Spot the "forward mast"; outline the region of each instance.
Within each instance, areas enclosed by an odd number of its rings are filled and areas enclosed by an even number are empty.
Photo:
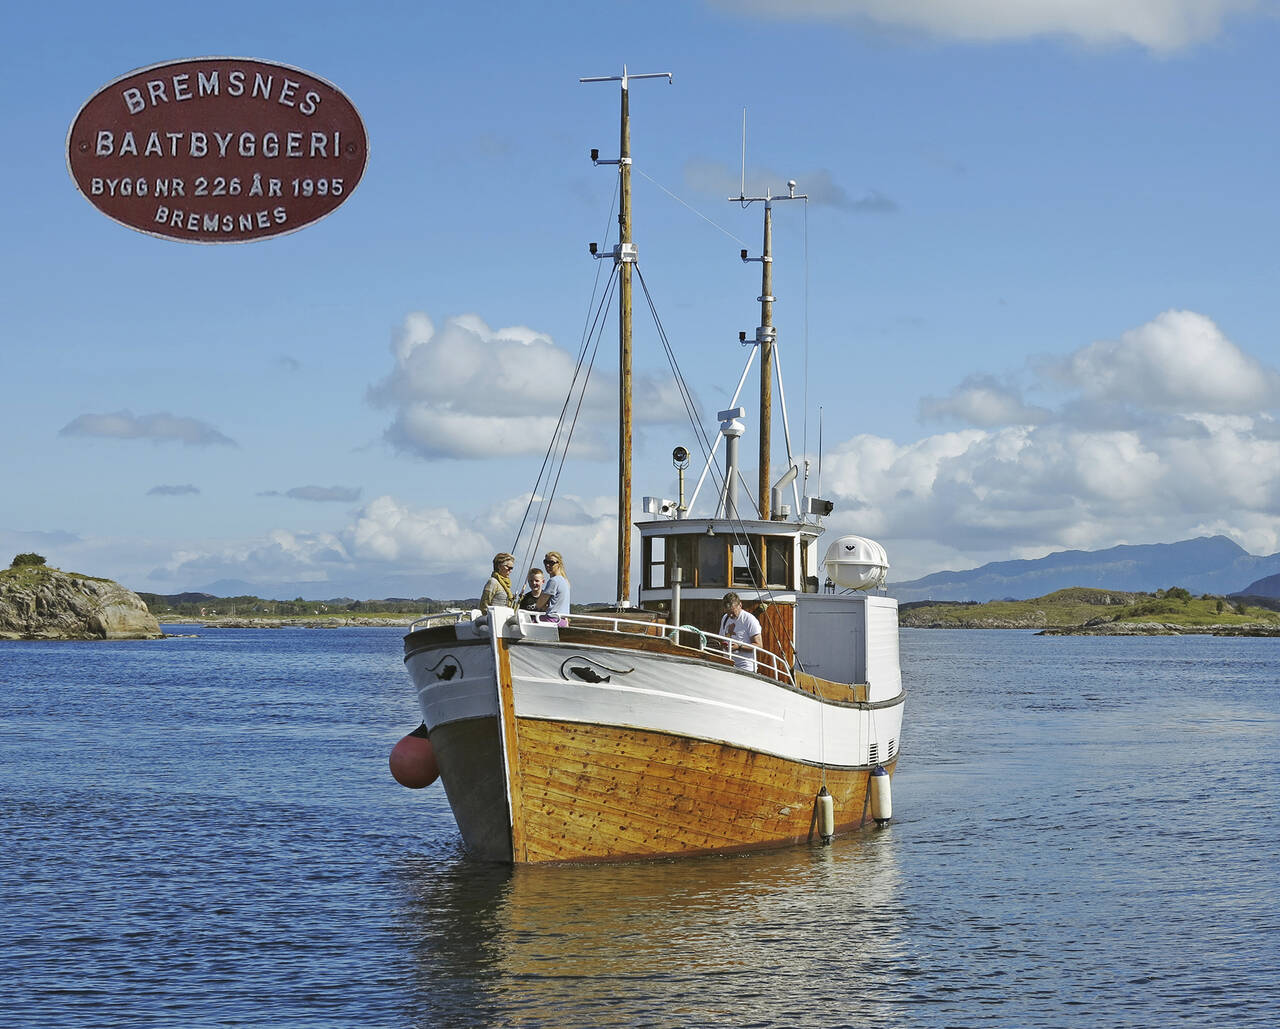
[[[617,603],[620,608],[630,606],[631,521],[631,457],[633,428],[632,405],[632,266],[637,258],[637,249],[632,239],[631,220],[631,168],[629,114],[629,82],[633,79],[665,78],[672,83],[672,73],[629,74],[624,64],[623,75],[581,78],[580,82],[620,82],[620,134],[619,157],[615,160],[600,159],[598,149],[591,152],[593,163],[619,166],[619,241],[611,254],[619,272],[619,414],[618,531]]]

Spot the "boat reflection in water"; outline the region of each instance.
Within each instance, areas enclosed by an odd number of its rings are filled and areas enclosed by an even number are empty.
[[[544,1025],[902,1024],[901,989],[881,994],[882,970],[901,970],[912,963],[900,929],[900,873],[891,829],[843,838],[827,848],[802,848],[723,858],[558,867],[484,865],[463,860],[431,877],[419,868],[406,873],[406,887],[415,890],[403,930],[416,941],[416,995],[408,999],[417,1020],[457,1019],[467,1024]]]

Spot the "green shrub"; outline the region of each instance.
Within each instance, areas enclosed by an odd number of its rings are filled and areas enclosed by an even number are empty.
[[[1172,614],[1178,612],[1178,607],[1168,600],[1154,599],[1136,604],[1124,614],[1126,618]]]
[[[46,557],[35,553],[23,553],[15,556],[11,563],[11,567],[32,566],[44,566],[46,563]]]

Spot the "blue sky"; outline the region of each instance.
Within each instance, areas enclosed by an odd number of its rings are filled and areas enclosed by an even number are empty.
[[[147,591],[174,592],[231,583],[268,596],[451,596],[477,593],[493,552],[511,547],[569,365],[580,344],[597,270],[585,246],[606,236],[616,174],[586,157],[617,152],[617,87],[578,84],[579,76],[672,71],[675,80],[633,84],[634,221],[642,271],[710,432],[747,359],[736,334],[758,324],[758,265],[741,265],[738,249],[759,250],[760,213],[724,201],[738,183],[745,107],[748,191],[782,191],[791,178],[812,200],[775,209],[775,311],[795,446],[815,459],[822,408],[822,493],[837,504],[828,527],[878,538],[898,580],[997,559],[1224,533],[1258,555],[1280,551],[1280,376],[1277,372],[1277,7],[1247,0],[990,0],[524,4],[504,6],[385,3],[364,10],[320,0],[306,5],[219,4],[217,17],[172,4],[44,4],[24,10],[2,44],[4,329],[0,349],[0,546]],[[81,106],[105,84],[141,66],[210,54],[289,63],[337,84],[363,114],[372,153],[360,188],[328,218],[293,234],[243,245],[195,246],[144,236],[107,219],[78,194],[65,166],[66,131]],[[616,532],[606,395],[617,367],[610,329],[544,545],[564,551],[578,600],[609,599]],[[670,447],[691,441],[650,323],[638,316],[636,495],[675,496]]]

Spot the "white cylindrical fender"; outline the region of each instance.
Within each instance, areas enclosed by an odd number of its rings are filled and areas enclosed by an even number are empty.
[[[817,796],[818,819],[819,831],[823,844],[829,844],[834,834],[834,799],[824,785]]]
[[[879,826],[888,822],[892,816],[891,785],[889,773],[882,766],[877,765],[871,774],[869,783],[871,812],[873,818]]]

